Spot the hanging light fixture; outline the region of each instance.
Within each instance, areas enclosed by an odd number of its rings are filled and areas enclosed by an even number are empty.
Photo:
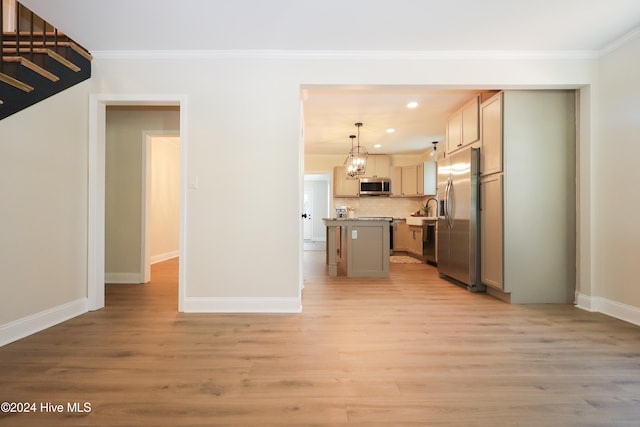
[[[359,122],[354,124],[357,128],[357,146],[353,147],[353,141],[356,137],[356,135],[350,135],[352,147],[345,160],[347,179],[356,179],[360,176],[364,176],[366,171],[366,165],[368,154],[366,147],[360,145],[360,128],[364,124]]]
[[[437,155],[437,147],[438,141],[434,141],[432,142],[433,146],[433,150],[428,154],[432,157],[436,157]]]

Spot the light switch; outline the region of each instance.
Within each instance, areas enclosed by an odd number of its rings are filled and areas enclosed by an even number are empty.
[[[357,230],[352,230],[352,240],[356,240],[358,237],[358,235]]]
[[[198,176],[192,176],[190,180],[190,188],[193,189],[198,189],[199,187],[199,180]]]

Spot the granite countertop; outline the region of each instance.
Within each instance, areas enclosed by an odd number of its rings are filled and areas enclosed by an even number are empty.
[[[323,218],[323,220],[328,221],[391,221],[395,219],[402,219],[404,218],[382,217],[362,217],[360,218]]]

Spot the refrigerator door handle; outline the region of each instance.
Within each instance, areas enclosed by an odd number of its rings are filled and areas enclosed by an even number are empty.
[[[449,228],[453,228],[453,218],[452,213],[453,215],[455,207],[454,204],[453,196],[452,194],[454,190],[453,185],[453,180],[449,177],[447,188],[447,221]]]
[[[448,177],[445,189],[444,207],[444,211],[443,214],[448,226],[449,222],[448,212],[449,210],[449,188],[450,180]]]

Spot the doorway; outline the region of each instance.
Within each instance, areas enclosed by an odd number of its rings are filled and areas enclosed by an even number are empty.
[[[186,197],[185,190],[187,137],[186,136],[186,96],[166,95],[114,95],[94,94],[89,97],[89,154],[88,253],[87,274],[89,310],[97,310],[105,306],[105,204],[107,106],[150,107],[178,107],[180,144],[179,148],[180,168],[179,247],[178,251],[180,265],[178,277],[178,311],[183,311],[186,290],[185,273],[187,260],[185,251],[186,217]],[[143,218],[141,213],[137,218]]]

